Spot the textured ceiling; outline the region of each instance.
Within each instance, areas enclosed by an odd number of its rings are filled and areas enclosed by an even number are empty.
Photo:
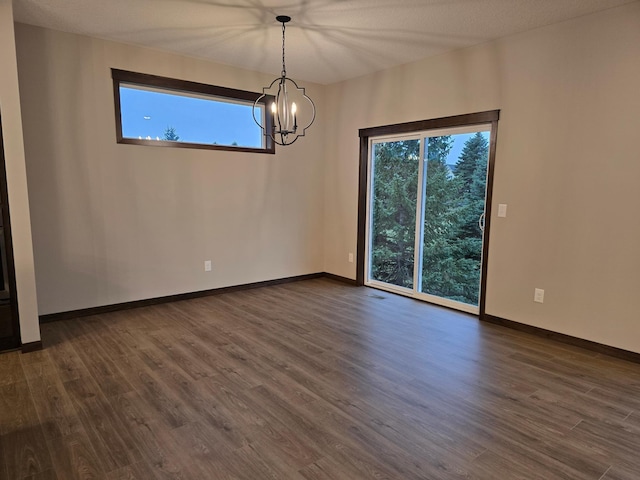
[[[15,19],[19,22],[181,53],[253,70],[279,74],[281,67],[281,29],[274,16],[282,14],[294,17],[286,31],[286,53],[288,74],[293,78],[325,84],[332,83],[474,44],[632,2],[637,0],[183,0],[13,0]]]

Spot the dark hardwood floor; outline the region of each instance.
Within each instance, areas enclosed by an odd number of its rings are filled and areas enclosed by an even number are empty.
[[[9,480],[134,479],[305,479],[309,480],[418,479],[636,480],[640,478],[640,365],[489,324],[481,324],[475,318],[375,290],[346,286],[324,278],[46,324],[42,326],[45,351],[0,355],[0,478]]]

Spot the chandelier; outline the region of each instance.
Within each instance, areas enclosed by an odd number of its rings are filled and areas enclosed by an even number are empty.
[[[312,100],[306,94],[304,88],[298,87],[295,81],[287,77],[285,61],[285,33],[286,25],[292,18],[288,16],[277,16],[276,20],[282,24],[282,67],[281,76],[274,79],[270,85],[262,89],[262,94],[255,102],[253,108],[253,116],[254,120],[262,130],[265,136],[269,136],[276,144],[284,146],[292,144],[300,137],[305,135],[306,131],[315,120],[315,106]],[[261,112],[260,104],[271,101],[270,110],[264,112],[264,117],[260,114],[261,122],[256,117],[256,111]],[[308,102],[309,110],[303,111],[299,104],[303,101]],[[268,114],[272,115],[272,121],[268,123],[266,118]],[[302,127],[298,124],[302,120]],[[302,113],[304,120],[300,118]]]

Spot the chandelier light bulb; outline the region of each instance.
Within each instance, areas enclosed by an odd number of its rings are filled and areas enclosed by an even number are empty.
[[[298,125],[297,124],[297,116],[296,118],[297,107],[295,101],[294,103],[293,101],[291,110],[292,112],[294,126],[293,127],[293,131],[294,133],[297,132]]]

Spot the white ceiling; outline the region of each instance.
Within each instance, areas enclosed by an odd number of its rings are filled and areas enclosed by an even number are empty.
[[[13,0],[16,21],[81,34],[181,53],[252,70],[279,74],[281,67],[281,29],[274,16],[285,14],[293,17],[286,30],[286,54],[288,75],[294,79],[329,84],[445,52],[632,2],[637,0],[22,0]]]

